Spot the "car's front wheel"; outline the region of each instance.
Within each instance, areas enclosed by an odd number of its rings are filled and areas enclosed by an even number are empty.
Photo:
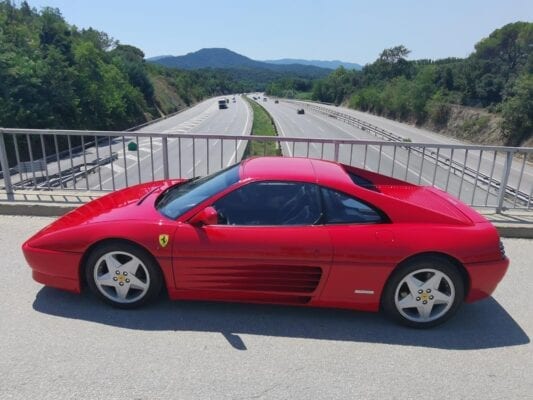
[[[442,323],[451,317],[457,310],[463,302],[465,289],[462,277],[456,267],[449,261],[440,257],[425,257],[399,267],[393,274],[386,285],[382,299],[382,306],[386,313],[394,319],[405,325],[418,328],[428,328]]]
[[[101,299],[107,303],[120,308],[135,308],[154,298],[160,291],[162,284],[161,274],[159,268],[149,255],[143,250],[130,243],[108,243],[93,250],[87,259],[85,271],[87,283],[93,292]]]

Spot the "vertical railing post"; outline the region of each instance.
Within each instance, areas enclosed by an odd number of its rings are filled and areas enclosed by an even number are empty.
[[[500,185],[498,195],[498,200],[497,204],[496,213],[500,214],[502,212],[506,189],[511,169],[511,166],[513,157],[513,153],[509,150],[506,155],[506,158],[504,167],[500,181]]]
[[[4,132],[2,128],[0,128],[0,161],[3,175],[4,183],[5,188],[8,200],[14,200],[14,195],[10,172],[5,143],[4,136]]]
[[[166,136],[162,138],[162,142],[163,168],[163,173],[164,179],[169,179],[169,172],[168,151],[168,139]],[[180,162],[181,164],[181,159]]]
[[[337,142],[335,142],[334,147],[334,161],[337,162],[339,161],[339,154],[340,144]]]

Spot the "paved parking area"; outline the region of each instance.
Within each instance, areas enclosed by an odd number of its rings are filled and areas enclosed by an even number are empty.
[[[504,399],[533,398],[533,347],[530,341],[533,334],[533,241],[507,238],[504,242],[512,263],[507,275],[491,299],[463,307],[453,321],[432,330],[422,331],[399,327],[380,315],[337,310],[198,302],[171,302],[164,299],[144,309],[132,311],[115,310],[100,303],[89,294],[78,296],[43,287],[33,281],[20,250],[21,242],[53,219],[41,217],[0,216],[0,399],[331,399]]]

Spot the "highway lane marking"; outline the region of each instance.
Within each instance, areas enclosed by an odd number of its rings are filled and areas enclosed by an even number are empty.
[[[127,154],[126,158],[136,162],[125,167],[127,168],[119,167],[117,164],[113,163],[113,170],[119,174],[122,174],[126,170],[137,167],[137,160],[140,163],[151,157],[151,152],[155,156],[157,152],[161,150],[162,143],[152,141],[152,147],[157,147],[157,149],[152,152],[147,149],[138,149],[148,153],[146,156],[137,158],[137,157],[131,154]],[[182,154],[184,153],[193,146],[193,139],[182,139],[180,145]],[[243,136],[247,133],[247,129],[250,123],[250,119],[251,115],[249,106],[246,104],[246,121],[241,136]],[[138,142],[148,147],[151,145],[149,139]],[[124,158],[124,154],[123,150],[118,150],[117,154],[120,160]],[[228,163],[228,166],[234,162],[236,155],[235,150]],[[113,176],[101,182],[102,187],[113,179]],[[154,176],[164,167],[161,165],[154,169]],[[179,138],[169,138],[169,144],[178,142]],[[201,164],[202,159],[199,159],[195,163],[194,170]],[[237,143],[237,150],[241,147],[243,141],[239,140]],[[95,184],[92,189],[100,188],[100,183]],[[214,143],[209,147],[213,147],[218,143],[219,139],[216,139]],[[188,174],[192,173],[193,168],[189,168]],[[119,179],[116,173],[114,176],[115,180]],[[208,115],[203,116],[203,120],[207,119]],[[111,169],[110,165],[104,166]],[[226,132],[229,128],[229,127],[226,128]]]
[[[113,172],[119,172],[113,174],[114,176],[97,183],[90,188],[94,189],[98,189],[114,179],[119,179],[119,175],[132,168],[137,167],[137,164],[140,163],[154,155],[154,162],[156,159],[155,155],[161,150],[162,145],[162,141],[152,141],[152,148],[156,148],[152,151],[139,148],[140,151],[144,151],[150,154],[138,158],[131,154],[127,154],[126,158],[136,162],[132,164],[128,165],[124,168],[113,162]],[[188,120],[170,129],[163,131],[165,133],[169,133],[177,127],[184,125],[196,126],[207,119],[212,114],[218,104],[215,101],[203,114],[193,119],[194,123]],[[182,153],[192,146],[192,140],[188,140],[186,144],[181,143],[181,149]],[[139,144],[143,143],[146,147],[150,147],[150,138],[146,138],[139,140]],[[124,151],[120,150],[116,152],[119,159],[123,160],[124,156]],[[163,168],[162,165],[154,170],[154,175]],[[103,166],[110,170],[112,165],[108,164]],[[170,139],[169,142],[177,142],[178,138]]]
[[[334,125],[332,122],[315,114],[314,113],[314,118],[321,119],[325,122],[339,129],[349,135],[357,139],[357,137],[342,127]],[[415,172],[411,171],[407,168],[407,165],[400,161],[396,158],[394,162],[405,168],[410,173],[414,176],[418,178]],[[393,158],[384,151],[380,153],[392,162]],[[367,147],[374,149],[372,150],[379,154],[380,152],[377,146],[371,145]],[[422,180],[431,186],[432,182],[421,175],[421,180]],[[384,141],[384,144],[388,143]],[[394,164],[393,167],[394,169]]]
[[[277,125],[280,131],[282,137],[288,138],[287,137],[282,127],[280,122],[278,120]],[[287,149],[287,151],[290,157],[294,156],[289,146],[289,143],[287,142],[283,143],[286,145]]]
[[[414,135],[412,139],[416,139],[417,136],[422,138],[422,140],[412,140],[423,142],[428,138],[434,141],[432,144],[443,144],[447,145],[454,144],[465,145],[469,144],[456,139],[444,138],[443,135],[437,132],[427,131],[419,128],[408,126],[400,122],[388,119],[383,117],[370,115],[360,111],[341,108],[341,111],[349,115],[351,115],[365,122],[390,131],[397,129],[402,131],[409,136]],[[498,154],[495,164],[502,169],[505,164],[505,157]],[[464,157],[462,151],[457,151],[454,155],[454,160],[462,164]],[[485,152],[482,160],[492,166],[492,157]],[[512,169],[515,173],[519,173],[521,167],[513,162]],[[533,178],[533,174],[524,169],[523,174]],[[476,159],[467,166],[475,168]],[[322,105],[324,107],[331,110],[335,110],[334,107]]]
[[[163,131],[163,133],[184,133],[190,131],[202,123],[213,114],[212,106],[208,111],[192,119],[187,120],[173,127]]]
[[[245,102],[245,106],[247,113],[246,122],[242,131],[241,136],[245,136],[249,122],[249,120],[251,112],[250,113],[251,106],[246,103]],[[230,158],[226,167],[230,166],[232,164],[232,160],[236,160],[237,152],[237,151],[242,143],[242,140],[237,142],[236,150],[233,153],[232,157]],[[240,99],[240,101],[246,101],[241,99]]]
[[[113,165],[111,168],[111,164],[107,164],[102,166],[104,168],[106,168],[110,170],[113,169],[113,171],[117,171],[118,173],[122,173],[124,170],[125,169],[121,166],[117,164],[113,163]],[[99,184],[93,187],[91,188],[94,189],[100,186]],[[106,182],[110,181],[112,179],[109,179],[105,181]],[[104,184],[104,181],[103,180],[102,185]]]
[[[323,144],[319,147],[320,143],[310,143],[300,142],[302,146],[306,145],[305,155],[311,157],[312,150],[310,150],[311,148],[317,153],[321,153],[324,145]],[[299,131],[305,136],[305,130],[296,123],[293,118],[293,114],[288,115],[288,110],[282,108],[282,112],[287,120],[294,124]],[[293,142],[295,144],[294,148],[296,148],[297,143]],[[325,131],[323,130],[317,125],[324,133]],[[295,149],[294,153],[296,154],[297,152]],[[297,110],[297,107],[292,110]],[[305,119],[309,116],[304,116]],[[286,146],[289,146],[288,142]],[[317,159],[319,155],[317,154]],[[311,121],[306,121],[309,122]]]

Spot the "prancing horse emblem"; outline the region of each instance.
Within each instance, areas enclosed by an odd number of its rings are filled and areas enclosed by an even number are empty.
[[[167,234],[160,234],[159,237],[159,242],[161,246],[163,248],[167,246],[169,241],[169,235]]]

